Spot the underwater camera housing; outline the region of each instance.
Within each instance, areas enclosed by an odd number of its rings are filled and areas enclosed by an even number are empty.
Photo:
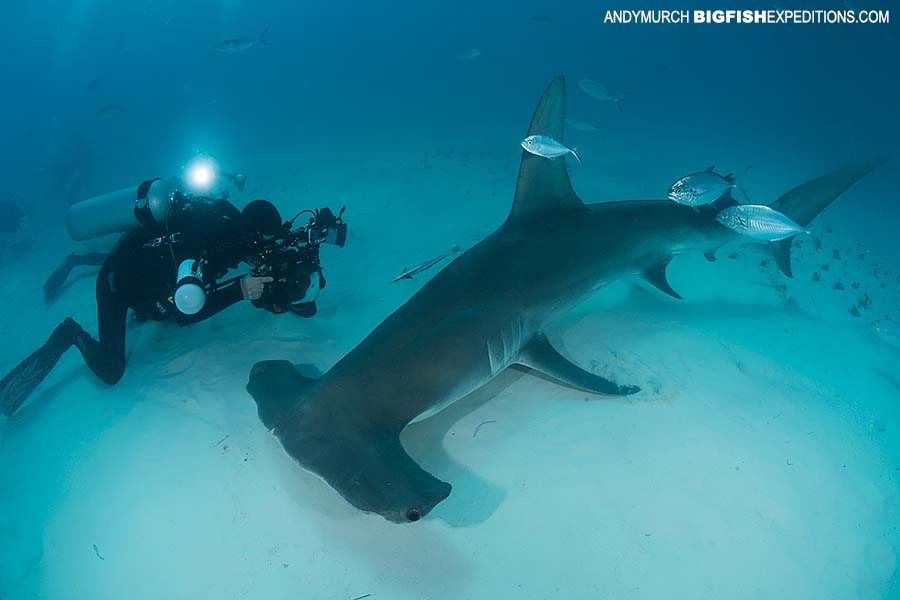
[[[252,243],[257,254],[247,261],[251,264],[251,275],[259,277],[271,277],[273,281],[267,284],[263,295],[252,303],[257,307],[276,313],[292,312],[304,317],[310,317],[317,313],[315,301],[321,288],[326,286],[319,259],[319,248],[322,243],[329,243],[343,248],[347,237],[347,225],[342,219],[344,206],[337,216],[328,208],[302,212],[283,224],[281,231],[271,236],[258,235]],[[301,227],[293,227],[297,217],[307,212],[311,214],[309,221]]]

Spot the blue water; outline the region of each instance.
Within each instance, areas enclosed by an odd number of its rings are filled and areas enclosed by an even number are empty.
[[[556,326],[564,348],[593,369],[620,368],[648,390],[645,402],[589,405],[537,378],[512,375],[412,431],[404,443],[422,464],[456,486],[445,505],[420,524],[400,527],[352,510],[324,484],[294,465],[260,423],[244,387],[251,365],[261,358],[288,358],[327,370],[434,274],[398,286],[387,283],[402,270],[461,245],[466,250],[502,222],[512,201],[522,137],[542,89],[558,73],[568,76],[568,115],[601,127],[599,132],[566,131],[586,165],[569,164],[575,189],[587,202],[662,197],[676,177],[711,166],[740,174],[751,199],[767,204],[795,185],[854,161],[897,152],[899,25],[603,25],[603,3],[538,1],[342,3],[75,0],[0,5],[0,202],[12,201],[22,210],[21,224],[0,235],[0,371],[11,369],[67,315],[96,332],[93,270],[83,269],[57,302],[45,307],[40,285],[70,251],[108,250],[112,239],[76,244],[65,235],[65,213],[73,203],[147,179],[178,174],[196,153],[248,174],[248,189],[231,197],[237,206],[265,196],[288,215],[304,208],[347,205],[352,244],[322,251],[328,279],[317,318],[301,322],[240,306],[185,331],[154,324],[130,327],[127,375],[117,387],[101,386],[71,350],[26,407],[0,427],[0,598],[371,598],[900,598],[900,339],[873,334],[872,320],[900,320],[900,163],[892,159],[849,190],[814,223],[821,252],[807,238],[795,254],[795,280],[784,280],[754,248],[725,248],[714,265],[690,255],[673,262],[669,278],[686,299],[679,305],[635,281],[620,281]],[[622,110],[584,95],[576,82],[587,77],[623,93]],[[230,55],[212,51],[221,39],[256,36],[268,26],[267,42]],[[873,301],[858,317],[848,312],[865,292]],[[101,120],[96,111],[116,103],[122,112]],[[702,1],[690,9],[738,7]],[[469,47],[481,53],[469,61],[459,57]],[[753,0],[739,8],[774,8]],[[651,1],[630,8],[668,7]]]

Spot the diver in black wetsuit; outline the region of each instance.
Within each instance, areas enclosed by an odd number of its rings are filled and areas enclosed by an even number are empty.
[[[228,200],[192,197],[185,200],[168,216],[164,225],[150,223],[123,235],[109,255],[89,255],[86,261],[68,259],[54,275],[59,286],[73,266],[103,260],[96,282],[99,340],[92,337],[72,318],[65,319],[52,333],[46,343],[17,366],[0,381],[0,412],[8,416],[14,413],[50,372],[62,355],[73,345],[77,347],[91,371],[104,382],[114,385],[122,378],[125,367],[125,332],[128,308],[132,308],[138,321],[174,319],[180,326],[202,321],[243,299],[252,300],[256,306],[278,313],[285,310],[259,300],[272,278],[247,275],[219,283],[227,271],[250,259],[258,250],[254,242],[283,230],[280,214],[272,204],[263,200],[253,201],[240,213]],[[202,259],[202,273],[195,282],[206,290],[201,308],[193,314],[186,314],[175,305],[179,302],[173,299],[179,265],[186,259]],[[290,305],[291,311],[306,317],[315,314],[315,297],[307,303],[305,295],[302,302]],[[316,260],[310,273],[321,272]],[[316,292],[325,282],[316,281]]]

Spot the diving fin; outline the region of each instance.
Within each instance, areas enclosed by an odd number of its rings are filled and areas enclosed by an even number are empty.
[[[43,286],[45,300],[45,304],[49,305],[57,299],[61,293],[66,280],[72,269],[78,266],[86,265],[91,266],[101,266],[109,254],[103,253],[92,253],[80,255],[73,253],[66,257],[63,261],[48,278]]]
[[[273,430],[290,410],[296,406],[305,391],[315,380],[302,375],[291,362],[283,360],[272,360],[255,363],[251,371],[249,381],[246,387],[248,391],[257,403],[260,419],[269,430]]]
[[[12,416],[49,374],[62,356],[74,343],[75,339],[81,328],[73,319],[67,318],[53,331],[46,342],[7,374],[0,382],[0,412],[8,417]]]
[[[539,333],[522,350],[515,362],[519,364],[530,368],[570,387],[597,394],[618,396],[631,395],[641,390],[635,386],[623,386],[589,372],[576,365],[561,355],[550,343],[545,334]]]

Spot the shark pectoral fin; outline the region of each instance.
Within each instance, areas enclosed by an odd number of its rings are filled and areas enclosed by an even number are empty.
[[[795,235],[785,239],[769,242],[769,245],[776,264],[781,272],[789,278],[793,278],[791,260],[791,253],[792,243]]]
[[[668,260],[646,270],[643,274],[644,279],[649,283],[661,291],[679,300],[684,299],[671,286],[667,280],[666,271],[669,262]]]
[[[544,334],[540,333],[523,348],[515,362],[532,369],[557,381],[574,388],[598,394],[620,396],[634,394],[641,389],[635,386],[623,386],[591,373],[576,365],[561,355],[550,343]]]
[[[709,250],[711,251],[706,251],[703,253],[705,258],[709,262],[716,262],[717,258],[715,252],[715,250]]]
[[[246,389],[256,401],[258,406],[258,413],[262,421],[269,430],[274,429],[285,415],[298,404],[306,389],[315,381],[300,374],[291,362],[282,360],[260,361],[253,366]]]

